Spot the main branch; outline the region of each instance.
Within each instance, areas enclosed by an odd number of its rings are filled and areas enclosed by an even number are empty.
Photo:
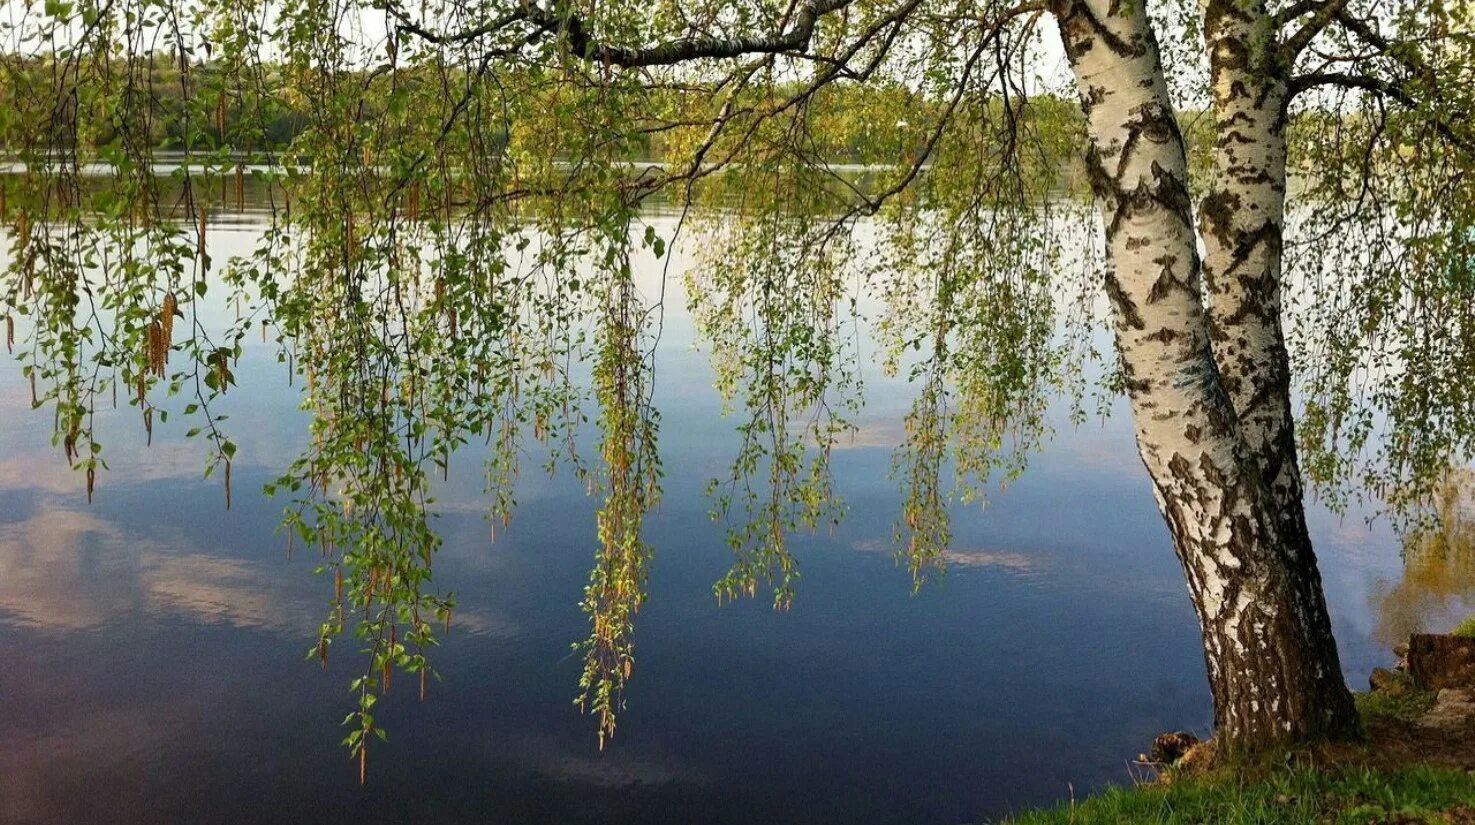
[[[529,2],[487,23],[452,33],[437,33],[412,20],[402,9],[390,3],[387,10],[398,22],[401,31],[438,44],[471,42],[503,30],[517,23],[530,24],[530,35],[563,34],[572,52],[579,57],[608,65],[630,68],[670,65],[701,59],[733,58],[748,55],[800,52],[806,49],[821,18],[852,4],[856,0],[804,0],[798,4],[791,23],[777,31],[760,35],[730,37],[692,36],[673,39],[647,47],[630,47],[602,42],[590,36],[584,18]]]

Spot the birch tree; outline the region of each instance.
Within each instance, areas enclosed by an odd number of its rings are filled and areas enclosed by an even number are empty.
[[[57,421],[57,442],[91,489],[106,466],[91,426],[101,402],[119,391],[150,429],[179,395],[228,491],[234,443],[210,403],[230,388],[243,336],[270,328],[314,415],[312,445],[270,490],[288,496],[288,531],[323,554],[335,596],[315,654],[351,627],[370,651],[347,744],[366,760],[375,700],[399,669],[426,678],[428,650],[455,607],[431,585],[430,478],[473,438],[485,439],[490,514],[503,523],[526,446],[539,443],[601,495],[580,700],[610,736],[634,665],[633,625],[652,552],[640,529],[661,488],[651,350],[660,298],[634,288],[631,255],[663,255],[685,235],[703,239],[687,292],[740,430],[740,454],[711,490],[736,563],[714,589],[719,600],[770,591],[780,609],[795,598],[799,566],[786,537],[841,515],[827,460],[860,405],[849,308],[859,292],[886,303],[880,333],[918,390],[897,455],[897,551],[918,584],[943,561],[950,503],[1017,471],[1047,433],[1045,403],[1061,390],[1084,404],[1092,300],[1104,294],[1115,344],[1106,390],[1126,392],[1140,449],[1201,626],[1219,741],[1230,750],[1358,735],[1304,514],[1308,482],[1337,500],[1360,490],[1407,514],[1475,451],[1468,369],[1475,366],[1470,179],[1471,11],[1465,4],[1392,0],[1043,0],[658,0],[426,0],[415,7],[395,0],[89,0],[17,5],[6,24],[0,135],[20,165],[4,187],[11,256],[3,284],[8,328],[22,321],[21,362]],[[272,198],[271,225],[253,256],[215,261],[206,241],[212,215],[243,206],[248,184]],[[225,331],[188,323],[195,301],[224,284],[243,312]],[[641,207],[654,199],[681,207],[678,237],[643,224]],[[583,458],[574,438],[587,403],[598,407],[599,455]],[[569,365],[583,358],[595,365],[593,385],[580,388]],[[179,170],[158,176],[159,149],[184,153]],[[865,180],[839,173],[839,158],[866,164]],[[300,113],[293,135],[273,126],[285,109]],[[1075,205],[1088,199],[1099,217],[1082,223]]]

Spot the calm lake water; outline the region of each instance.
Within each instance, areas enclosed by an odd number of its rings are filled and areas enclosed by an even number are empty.
[[[837,532],[796,540],[803,576],[792,611],[776,614],[765,599],[718,607],[710,590],[731,560],[702,488],[730,461],[736,443],[679,297],[669,296],[658,370],[667,495],[647,527],[657,555],[637,628],[638,664],[617,738],[599,753],[592,722],[571,704],[581,663],[568,647],[587,632],[578,604],[594,549],[594,502],[569,475],[525,474],[513,527],[489,543],[478,457],[458,458],[442,494],[437,582],[458,595],[457,625],[433,660],[444,677],[422,705],[408,689],[391,693],[379,712],[391,739],[371,751],[367,787],[339,743],[350,674],[362,665],[345,642],[326,672],[304,657],[331,596],[331,583],[311,575],[313,557],[288,558],[276,528],[283,503],[255,494],[304,444],[306,421],[271,347],[250,339],[226,406],[238,453],[233,510],[224,511],[219,483],[200,480],[204,453],[175,426],[157,426],[151,449],[131,409],[102,422],[113,470],[101,476],[93,504],[51,440],[51,414],[30,410],[30,390],[13,362],[0,375],[0,823],[163,822],[970,823],[1130,780],[1128,762],[1164,729],[1206,732],[1212,718],[1198,638],[1184,583],[1137,456],[1122,403],[1109,420],[1061,431],[1024,477],[982,507],[956,507],[951,572],[915,596],[891,556],[891,528],[900,496],[887,471],[911,389],[867,366],[868,403],[858,438],[835,454],[836,481],[852,512]],[[1349,682],[1391,659],[1383,640],[1390,622],[1444,623],[1461,603],[1401,595],[1399,543],[1387,526],[1313,507],[1311,519]],[[247,249],[256,227],[219,221],[213,243]]]

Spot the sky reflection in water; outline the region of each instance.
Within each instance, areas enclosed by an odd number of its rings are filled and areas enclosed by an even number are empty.
[[[442,494],[437,582],[458,594],[457,625],[433,660],[444,676],[421,705],[408,688],[391,693],[382,712],[391,742],[372,750],[367,789],[339,744],[349,675],[362,665],[345,638],[325,673],[304,658],[331,595],[331,583],[311,577],[312,557],[288,558],[276,527],[282,504],[254,494],[304,443],[305,420],[270,348],[249,340],[228,405],[239,449],[233,510],[224,511],[219,483],[200,480],[203,452],[178,437],[182,427],[157,427],[152,449],[129,412],[103,425],[113,471],[101,476],[94,504],[49,441],[50,415],[30,410],[30,393],[14,363],[0,372],[0,695],[0,822],[857,822],[953,823],[976,820],[1127,779],[1126,761],[1163,729],[1206,730],[1211,717],[1193,613],[1120,405],[1111,420],[1061,432],[1021,480],[982,508],[957,508],[949,574],[914,596],[891,556],[891,527],[900,499],[887,471],[910,389],[868,371],[868,406],[856,441],[835,454],[834,472],[852,511],[838,531],[796,541],[803,576],[792,612],[775,614],[764,599],[718,608],[709,589],[731,560],[701,490],[730,460],[735,444],[678,297],[668,296],[658,382],[667,495],[647,528],[656,552],[650,600],[637,621],[637,671],[617,738],[603,754],[595,749],[594,725],[571,705],[580,664],[568,647],[586,632],[578,602],[594,549],[593,500],[568,476],[525,475],[514,525],[490,545],[477,455],[459,456]],[[1468,607],[1469,586],[1428,593],[1402,583],[1397,541],[1386,527],[1313,509],[1312,522],[1345,667],[1354,685],[1389,657],[1379,639],[1412,624],[1440,624]],[[221,244],[249,244],[249,226],[219,233]]]

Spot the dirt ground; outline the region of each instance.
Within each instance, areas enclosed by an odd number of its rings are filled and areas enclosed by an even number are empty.
[[[1369,740],[1364,751],[1365,757],[1375,764],[1406,764],[1412,762],[1423,762],[1475,771],[1475,716],[1467,716],[1462,719],[1436,718],[1427,715],[1419,720],[1379,719],[1369,722],[1367,731]],[[1440,712],[1438,705],[1430,715]]]

